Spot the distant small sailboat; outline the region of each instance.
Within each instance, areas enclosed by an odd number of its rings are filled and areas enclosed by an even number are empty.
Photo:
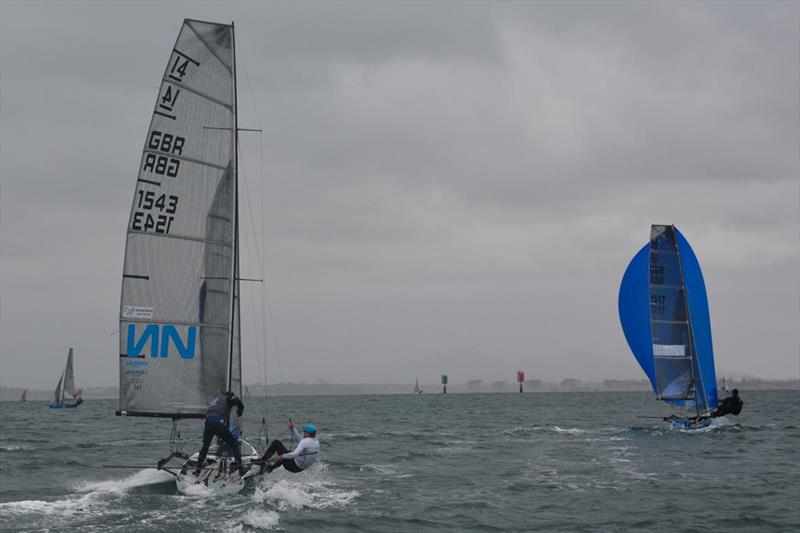
[[[692,248],[678,229],[671,225],[652,225],[650,240],[632,259],[623,276],[619,294],[619,315],[624,334],[633,354],[647,376],[658,399],[681,411],[666,418],[673,428],[697,429],[711,424],[711,412],[717,407],[718,398],[707,295],[701,268]]]
[[[73,353],[73,348],[70,348],[67,359],[66,366],[60,377],[56,388],[54,392],[54,400],[47,406],[52,409],[69,408],[73,408],[77,407],[83,402],[80,389],[75,389],[74,380]],[[24,391],[22,400],[25,401],[25,393]],[[69,395],[69,400],[66,395]]]
[[[418,377],[415,382],[414,391],[413,391],[415,395],[421,394],[424,392],[420,389],[418,379]]]
[[[21,396],[20,401],[25,402],[26,400],[26,395],[27,391],[28,390],[24,389]]]

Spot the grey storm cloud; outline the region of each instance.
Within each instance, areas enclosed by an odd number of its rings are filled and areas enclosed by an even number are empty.
[[[597,379],[641,376],[621,333],[616,314],[617,286],[628,261],[648,237],[650,223],[676,223],[692,243],[706,273],[719,372],[774,377],[800,376],[800,6],[795,2],[333,3],[7,2],[0,3],[1,202],[0,225],[0,374],[5,385],[51,386],[68,346],[76,346],[78,383],[102,386],[116,381],[119,290],[125,230],[138,161],[161,73],[183,17],[235,22],[238,37],[240,126],[264,129],[263,134],[243,134],[243,275],[265,276],[269,307],[261,301],[261,286],[248,286],[243,303],[245,369],[253,375],[265,350],[272,381],[409,382],[448,371],[455,382],[476,378],[510,380],[518,367],[532,377]]]

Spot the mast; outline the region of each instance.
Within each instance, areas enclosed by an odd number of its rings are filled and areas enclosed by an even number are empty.
[[[68,356],[64,371],[62,375],[62,379],[60,382],[60,387],[59,402],[63,403],[65,400],[65,391],[69,374],[70,366],[70,359],[69,354]]]
[[[229,339],[229,350],[227,380],[227,390],[231,390],[233,375],[234,339],[236,331],[236,309],[239,304],[237,290],[239,270],[239,221],[238,198],[238,110],[236,70],[235,35],[234,23],[232,20],[231,28],[233,67],[233,91],[234,123],[232,133],[234,194],[233,203],[234,220],[233,229],[233,252],[231,286],[231,305]]]

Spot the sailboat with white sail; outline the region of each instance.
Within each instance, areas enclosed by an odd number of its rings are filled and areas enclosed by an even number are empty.
[[[234,456],[221,442],[212,446],[200,475],[193,476],[192,457],[180,450],[178,420],[203,417],[210,400],[228,390],[242,397],[239,249],[238,170],[238,130],[234,25],[185,19],[164,72],[143,151],[128,225],[120,308],[120,386],[118,415],[141,417],[165,417],[173,420],[172,452],[156,466],[175,475],[181,492],[200,482],[214,492],[238,492],[246,479],[260,469],[250,469],[250,461],[259,456],[253,446],[242,438],[241,421],[233,417],[230,428],[238,440],[246,475],[228,471]]]
[[[60,377],[54,393],[53,401],[48,404],[49,409],[75,408],[84,402],[81,397],[81,389],[75,389],[74,377],[73,348],[70,348],[68,354],[66,365]],[[23,392],[22,401],[25,401],[25,392]]]
[[[679,230],[674,225],[652,225],[649,242],[633,257],[624,274],[619,291],[619,315],[625,337],[635,357],[650,381],[657,398],[673,408],[676,413],[666,418],[674,429],[696,429],[708,426],[712,423],[711,413],[718,405],[718,398],[707,295],[701,268],[692,248]]]

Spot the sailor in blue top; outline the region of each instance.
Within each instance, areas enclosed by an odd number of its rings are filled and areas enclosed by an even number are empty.
[[[245,407],[232,391],[227,392],[213,399],[209,404],[206,412],[202,447],[199,454],[198,463],[194,472],[195,476],[199,475],[201,469],[204,464],[210,444],[215,435],[225,442],[234,455],[240,476],[245,473],[242,465],[240,452],[238,444],[229,429],[229,423],[230,413],[233,407],[237,407],[237,415],[241,416]]]
[[[301,441],[293,420],[289,419],[288,426],[294,439],[300,440],[295,450],[290,452],[281,441],[277,439],[273,440],[262,457],[251,461],[255,464],[266,464],[270,457],[277,452],[276,461],[263,468],[270,473],[280,466],[293,473],[298,473],[310,467],[317,459],[319,452],[319,443],[316,438],[317,428],[312,424],[306,424],[303,428],[303,437]]]

